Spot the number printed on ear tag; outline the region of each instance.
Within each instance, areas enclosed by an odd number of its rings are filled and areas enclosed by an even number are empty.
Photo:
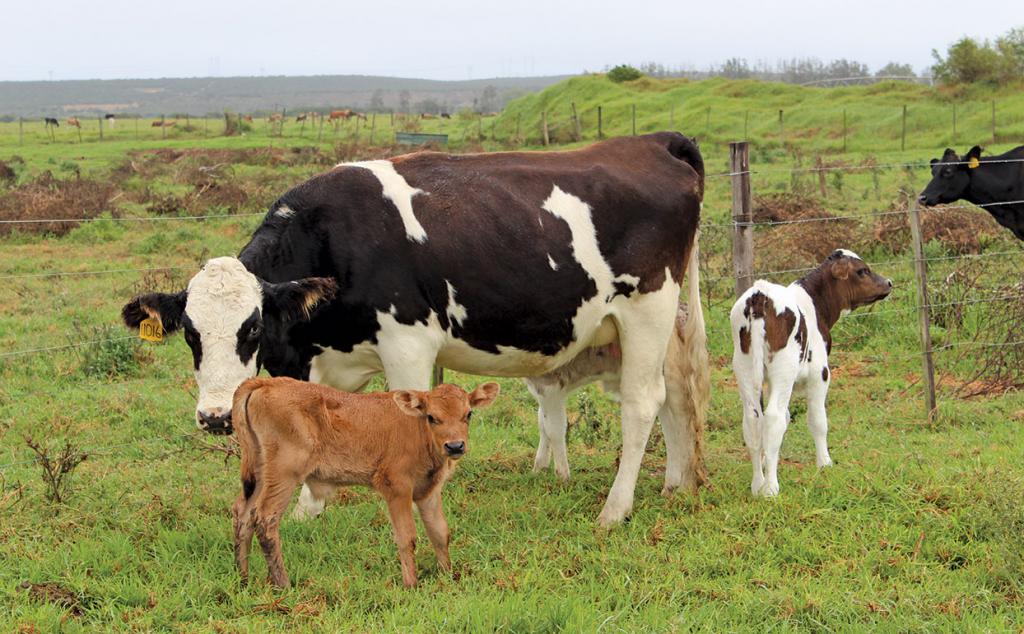
[[[142,340],[154,342],[163,342],[163,332],[162,325],[159,320],[153,317],[150,317],[140,322],[139,329],[139,336]]]

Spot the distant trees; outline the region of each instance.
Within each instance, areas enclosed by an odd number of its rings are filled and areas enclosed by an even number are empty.
[[[629,65],[619,65],[614,67],[607,72],[607,77],[612,81],[618,83],[632,80],[640,78],[644,74],[636,68]]]
[[[890,62],[875,72],[875,77],[916,77],[913,67],[909,64],[903,64],[896,62]]]
[[[868,79],[879,76],[895,76],[912,77],[916,76],[910,65],[891,62],[874,74],[867,65],[855,60],[843,59],[824,61],[817,58],[792,58],[770,63],[761,59],[753,64],[742,58],[735,57],[727,60],[720,65],[713,65],[705,71],[682,67],[670,68],[658,63],[650,62],[640,65],[640,72],[655,77],[685,77],[693,79],[702,79],[710,77],[723,77],[731,79],[755,79],[800,84],[855,79]]]
[[[932,67],[933,75],[943,84],[960,84],[983,83],[995,85],[1024,80],[1024,26],[1012,29],[993,43],[986,40],[980,41],[965,36],[948,47],[945,57],[936,50],[931,51],[936,64]]]

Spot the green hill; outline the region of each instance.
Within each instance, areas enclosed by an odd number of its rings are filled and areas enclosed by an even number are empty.
[[[913,83],[887,82],[864,86],[823,88],[748,80],[711,79],[700,81],[681,79],[658,80],[647,78],[617,84],[598,74],[569,79],[509,103],[497,122],[498,136],[514,135],[517,122],[526,145],[542,145],[541,121],[546,111],[552,143],[575,141],[572,107],[575,103],[584,142],[598,137],[598,107],[605,137],[633,133],[633,108],[636,108],[636,134],[671,128],[699,138],[703,147],[714,146],[713,155],[728,141],[746,138],[760,151],[782,150],[810,153],[838,153],[844,151],[844,113],[846,125],[846,152],[879,154],[901,151],[904,121],[903,110],[906,106],[906,150],[934,149],[947,146],[1016,144],[1024,141],[1024,91],[1007,87],[992,95],[970,90],[967,97],[958,97],[949,91]],[[993,144],[992,107],[995,102],[996,139]]]

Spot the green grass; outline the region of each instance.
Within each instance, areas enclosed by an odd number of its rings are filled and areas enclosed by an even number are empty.
[[[254,583],[240,589],[231,553],[229,506],[238,489],[238,461],[204,447],[215,440],[192,430],[195,389],[188,348],[175,336],[163,344],[94,346],[0,359],[0,631],[262,631],[291,628],[301,631],[610,631],[764,630],[1013,631],[1024,621],[1022,421],[1024,398],[1019,392],[961,401],[943,386],[938,417],[924,418],[913,284],[905,245],[889,246],[874,238],[872,218],[855,225],[851,245],[897,283],[895,294],[871,312],[841,321],[835,333],[834,380],[829,401],[833,469],[817,471],[800,397],[784,447],[778,500],[751,499],[726,327],[731,290],[730,271],[728,231],[709,227],[702,240],[713,392],[707,442],[713,489],[666,499],[659,496],[665,454],[659,430],[654,432],[642,470],[632,520],[607,533],[594,522],[613,478],[619,440],[616,406],[594,386],[585,391],[587,417],[570,430],[570,483],[530,472],[536,439],[535,406],[521,382],[504,379],[498,404],[474,417],[470,453],[445,491],[457,580],[440,575],[424,535],[417,549],[421,586],[404,591],[385,507],[369,490],[352,489],[312,523],[283,522],[284,556],[295,587],[278,595],[262,579],[266,565],[253,553]],[[20,233],[3,238],[1,276],[161,266],[182,267],[166,272],[0,279],[0,352],[81,343],[117,322],[120,305],[139,290],[180,288],[205,257],[237,252],[259,221],[257,216],[202,221],[96,222],[60,238]],[[713,81],[646,90],[652,99],[717,93],[715,104],[741,112],[743,98],[770,108],[796,94],[792,145],[771,146],[771,123],[754,142],[755,193],[813,196],[825,213],[860,213],[895,208],[901,188],[916,192],[928,177],[924,170],[878,169],[828,177],[822,198],[817,177],[773,170],[808,164],[819,150],[830,160],[860,167],[868,157],[920,161],[935,153],[934,130],[915,130],[903,155],[859,141],[851,152],[837,155],[821,131],[799,134],[797,107],[822,108],[832,99],[852,110],[896,106],[910,92],[924,105],[940,99],[907,86],[874,96],[869,89],[811,89]],[[101,142],[10,145],[10,126],[0,126],[0,160],[16,153],[27,159],[19,180],[71,160],[84,166],[83,177],[104,178],[132,152],[162,148],[234,148],[309,144],[309,138],[231,137],[133,140],[129,122],[119,121],[115,138]],[[27,434],[55,445],[68,438],[90,454],[75,473],[69,503],[59,507],[46,502],[40,472],[22,438]],[[275,194],[324,167],[313,163],[268,164],[236,161],[232,181],[255,189],[242,212],[262,211]],[[814,262],[808,252],[764,245],[801,235],[795,225],[757,231],[758,271],[802,267]],[[147,186],[166,192],[188,192],[183,163],[168,163],[119,183],[122,191]],[[729,180],[708,178],[704,220],[719,225],[729,217]],[[977,361],[954,350],[937,354],[938,373],[950,383],[967,376]],[[58,584],[73,595],[81,614],[17,588],[23,582]],[[980,258],[988,282],[1019,279],[1019,256]],[[587,104],[577,87],[604,103],[609,92],[592,77],[550,89]],[[1005,233],[987,227],[977,251],[983,256],[1021,248]],[[964,332],[932,326],[936,345],[969,335],[985,305],[972,305]],[[723,139],[702,142],[711,173],[725,170]],[[937,292],[960,261],[934,261],[930,277]],[[547,92],[510,106],[498,123],[534,106]],[[950,257],[949,244],[933,240],[925,250],[930,257]],[[126,202],[122,214],[148,216],[144,205]],[[628,100],[643,90],[612,86]],[[467,387],[483,379],[458,375],[453,378]],[[728,86],[750,91],[750,97],[729,96]]]

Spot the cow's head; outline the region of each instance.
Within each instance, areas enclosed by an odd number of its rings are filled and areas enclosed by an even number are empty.
[[[850,310],[873,303],[885,298],[891,293],[893,286],[892,281],[877,274],[856,254],[846,249],[839,249],[832,253],[823,264],[831,279],[831,285],[841,310]]]
[[[222,257],[209,260],[191,280],[185,290],[175,294],[153,293],[137,296],[122,308],[124,323],[135,330],[146,317],[158,318],[166,334],[183,329],[185,339],[192,351],[199,395],[195,417],[199,428],[214,433],[231,433],[231,408],[233,393],[242,382],[258,373],[265,350],[280,343],[291,324],[308,319],[318,304],[333,298],[337,290],[335,280],[328,278],[309,278],[277,284],[265,282],[251,273],[234,257]]]
[[[500,388],[497,383],[489,382],[481,385],[468,394],[460,387],[446,384],[438,386],[429,392],[417,391],[399,391],[394,393],[393,398],[402,412],[425,421],[432,444],[432,450],[436,455],[458,460],[468,451],[468,441],[469,423],[473,410],[489,406],[499,394]]]
[[[970,185],[972,170],[978,167],[982,149],[978,146],[973,146],[963,158],[959,157],[953,149],[947,147],[941,159],[931,159],[931,167],[932,179],[919,196],[919,201],[927,206],[949,203],[960,199],[964,197]]]

